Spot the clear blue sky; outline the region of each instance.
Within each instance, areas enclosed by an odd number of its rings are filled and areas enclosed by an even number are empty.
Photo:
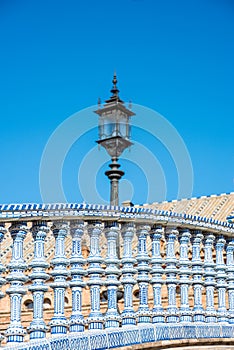
[[[217,194],[234,190],[234,46],[234,3],[230,0],[199,0],[195,1],[179,0],[138,0],[100,1],[54,0],[15,1],[0,0],[0,68],[1,167],[0,178],[0,203],[23,202],[41,202],[39,179],[40,162],[43,150],[51,134],[65,119],[84,108],[95,105],[99,96],[104,100],[109,97],[113,70],[117,71],[121,98],[150,108],[160,113],[173,125],[184,140],[192,161],[194,174],[193,196]],[[97,129],[88,133],[88,137],[78,140],[69,151],[62,170],[64,191],[68,201],[77,202],[83,201],[77,182],[77,173],[82,159],[95,144]],[[176,199],[178,182],[175,168],[165,149],[142,131],[133,130],[134,141],[141,142],[158,158],[167,180],[167,200]],[[140,169],[129,161],[123,160],[122,167],[126,173],[125,178],[131,182],[135,192],[132,200],[136,203],[144,203],[147,182]],[[108,168],[105,162],[97,175],[97,187],[103,198],[108,199],[108,183],[103,172]],[[157,186],[157,176],[155,172],[155,186]],[[53,176],[48,168],[48,177]]]

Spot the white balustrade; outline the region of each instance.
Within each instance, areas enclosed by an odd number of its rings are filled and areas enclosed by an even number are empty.
[[[127,329],[139,325],[143,327],[165,327],[166,333],[170,327],[197,326],[193,332],[201,332],[200,337],[205,336],[204,327],[220,325],[231,327],[234,323],[234,250],[233,227],[225,229],[200,225],[199,229],[188,223],[161,221],[157,218],[136,216],[134,220],[130,217],[118,216],[118,211],[114,211],[111,217],[104,212],[98,218],[86,217],[82,211],[78,217],[69,217],[37,218],[33,221],[29,218],[0,224],[0,248],[9,231],[12,240],[11,259],[7,265],[3,258],[0,265],[0,299],[10,298],[9,324],[5,330],[5,340],[8,344],[21,343],[29,339],[42,339],[51,335],[66,336],[68,329],[71,334],[85,334],[91,330],[99,331],[111,329]],[[33,299],[33,307],[30,322],[25,321],[22,301],[25,293]],[[48,289],[53,295],[54,305],[50,310],[51,315],[47,321],[45,315],[44,302],[48,295]],[[26,234],[34,246],[33,255],[30,259],[25,259],[28,251],[24,248]],[[83,238],[89,236],[89,253],[86,257],[82,252]],[[69,307],[65,311],[65,299],[67,291],[72,295]],[[54,245],[54,256],[49,260],[45,252]],[[100,298],[105,294],[106,302]],[[4,338],[2,333],[0,340]]]

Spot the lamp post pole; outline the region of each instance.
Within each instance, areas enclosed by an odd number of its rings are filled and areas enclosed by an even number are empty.
[[[108,165],[110,169],[105,172],[105,174],[110,181],[110,205],[115,206],[119,206],[119,181],[124,174],[124,171],[120,170],[120,164],[117,162],[123,151],[132,145],[130,138],[130,117],[136,115],[131,110],[125,107],[124,103],[119,96],[119,91],[117,87],[117,79],[115,73],[112,81],[113,85],[111,91],[112,95],[106,102],[102,108],[99,100],[99,109],[94,112],[99,115],[99,139],[97,143],[106,149],[111,158],[112,162]]]
[[[106,171],[105,174],[108,177],[110,181],[110,205],[114,206],[118,206],[119,204],[119,181],[124,174],[124,172],[123,171],[119,169],[120,165],[117,158],[112,158],[112,163],[108,166],[112,169]]]

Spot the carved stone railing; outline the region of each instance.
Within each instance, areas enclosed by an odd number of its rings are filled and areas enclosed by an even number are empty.
[[[32,205],[19,205],[0,206],[0,247],[2,244],[2,260],[0,264],[0,302],[5,312],[0,314],[7,326],[0,337],[7,346],[29,349],[31,346],[35,349],[51,347],[57,340],[59,348],[100,349],[165,340],[204,338],[233,338],[234,323],[234,228],[232,224],[204,218],[142,208],[116,207],[70,204]],[[30,323],[25,327],[23,303],[27,295],[32,301],[32,313]],[[49,323],[45,321],[44,301],[49,289],[52,297]],[[71,293],[70,314],[65,306],[67,290]],[[84,243],[88,248],[86,256],[82,248]]]

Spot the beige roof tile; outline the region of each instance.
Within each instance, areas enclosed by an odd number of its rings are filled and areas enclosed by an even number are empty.
[[[226,221],[227,216],[231,215],[234,210],[234,192],[227,194],[222,194],[218,195],[204,196],[196,198],[185,199],[168,202],[157,202],[150,204],[145,204],[144,207],[149,207],[155,209],[177,212],[178,213],[184,213],[198,216],[207,217],[223,221]]]

